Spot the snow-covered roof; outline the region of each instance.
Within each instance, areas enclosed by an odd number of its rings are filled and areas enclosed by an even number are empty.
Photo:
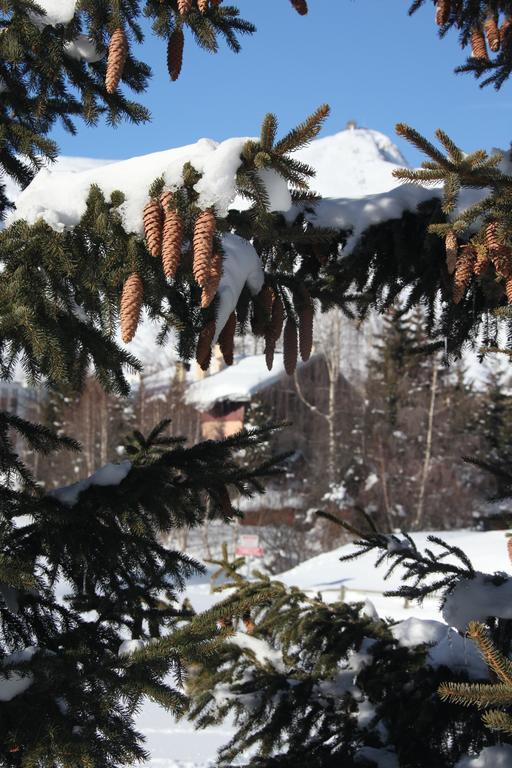
[[[232,366],[226,368],[219,372],[194,383],[188,389],[185,396],[185,402],[202,411],[207,411],[216,403],[224,401],[243,402],[248,402],[259,392],[276,383],[285,376],[284,361],[282,354],[275,354],[273,368],[271,372],[267,368],[264,355],[254,355],[238,358]]]

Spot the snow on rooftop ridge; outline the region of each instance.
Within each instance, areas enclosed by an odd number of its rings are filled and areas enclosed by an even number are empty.
[[[224,401],[243,402],[249,402],[255,394],[276,383],[285,376],[284,361],[284,355],[279,353],[275,355],[272,371],[267,370],[265,355],[252,355],[235,359],[234,365],[194,383],[189,387],[185,395],[185,402],[195,407],[200,411],[208,411],[215,403]],[[298,365],[304,364],[299,361]]]

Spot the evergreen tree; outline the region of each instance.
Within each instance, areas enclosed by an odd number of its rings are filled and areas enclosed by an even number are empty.
[[[467,713],[453,705],[448,709],[436,696],[437,687],[449,670],[430,661],[428,646],[419,642],[415,648],[399,644],[391,622],[379,618],[371,605],[325,602],[320,595],[312,596],[256,573],[248,581],[237,572],[244,562],[224,559],[218,563],[226,580],[221,588],[232,590],[227,598],[200,617],[203,624],[208,618],[222,626],[222,639],[212,656],[195,668],[187,686],[193,700],[190,715],[200,728],[223,722],[230,715],[235,717],[236,733],[220,751],[218,766],[230,766],[235,758],[251,768],[306,765],[322,768],[330,766],[383,765],[385,760],[402,768],[432,765],[453,768],[464,755],[494,742],[491,735],[480,725],[477,713]],[[467,563],[463,560],[449,569],[438,568],[454,582],[467,574]],[[451,644],[465,659],[472,654],[462,639],[454,637]],[[382,536],[380,544],[389,543],[392,537]],[[481,674],[485,675],[485,665],[480,665]]]

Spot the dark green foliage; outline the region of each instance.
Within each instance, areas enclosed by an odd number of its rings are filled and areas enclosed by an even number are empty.
[[[180,630],[192,613],[179,605],[178,596],[188,577],[203,568],[191,558],[162,546],[160,536],[174,526],[196,525],[208,518],[231,519],[235,512],[226,508],[217,492],[221,486],[249,495],[260,488],[260,478],[275,470],[269,465],[248,471],[238,468],[236,451],[250,449],[265,432],[243,433],[222,442],[209,441],[186,449],[180,439],[164,436],[168,423],[163,421],[147,438],[137,434],[127,450],[133,463],[103,468],[115,476],[43,496],[34,487],[18,488],[9,479],[30,482],[13,449],[6,430],[17,430],[35,449],[45,451],[60,447],[77,448],[72,441],[57,438],[50,431],[2,414],[1,435],[2,474],[8,479],[0,495],[0,533],[2,552],[0,567],[0,656],[5,657],[5,673],[33,675],[32,685],[12,698],[0,702],[0,765],[10,765],[15,753],[25,765],[76,765],[115,766],[129,764],[145,757],[141,738],[134,727],[134,715],[145,696],[176,713],[183,712],[187,701],[182,689],[182,661],[200,660],[208,650],[213,635],[196,638]],[[134,655],[118,653],[123,638],[138,640]],[[33,656],[17,653],[31,645],[38,650]],[[6,684],[0,675],[0,689]]]
[[[215,617],[231,617],[235,626],[222,631],[223,641],[205,663],[194,667],[187,686],[194,704],[189,716],[201,727],[222,722],[231,712],[238,728],[232,740],[220,750],[218,766],[227,766],[244,756],[250,768],[307,765],[317,768],[374,764],[363,760],[363,748],[386,749],[396,756],[401,768],[415,768],[419,765],[453,766],[468,749],[479,749],[489,741],[476,716],[453,708],[445,710],[434,695],[445,670],[434,670],[425,665],[426,647],[401,648],[392,636],[390,623],[367,615],[361,604],[329,603],[257,574],[248,582],[235,571],[242,563],[224,560],[225,589],[236,587],[236,592],[214,608]],[[256,626],[250,636],[239,623],[247,605],[254,605],[250,615]],[[257,750],[253,758],[246,755],[248,750]]]

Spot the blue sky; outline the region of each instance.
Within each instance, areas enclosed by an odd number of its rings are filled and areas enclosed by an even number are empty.
[[[216,56],[200,51],[187,34],[183,72],[177,83],[170,83],[165,67],[165,42],[148,37],[138,55],[150,63],[154,72],[148,92],[140,99],[152,112],[152,123],[138,127],[123,124],[115,130],[105,125],[93,130],[82,125],[74,138],[58,128],[54,133],[62,153],[107,158],[123,158],[193,142],[204,136],[218,139],[257,134],[262,116],[269,111],[276,112],[284,132],[323,102],[330,103],[332,111],[322,135],[341,131],[349,119],[394,137],[394,123],[406,121],[431,138],[436,127],[443,127],[464,149],[508,147],[512,138],[509,126],[512,109],[512,82],[506,83],[499,93],[490,88],[481,89],[471,75],[455,75],[452,70],[465,59],[454,32],[439,41],[434,21],[434,10],[431,1],[410,19],[407,14],[410,0],[309,0],[310,14],[301,18],[286,0],[236,0],[242,16],[254,22],[259,30],[254,36],[242,39],[243,51],[236,56],[224,46]],[[421,155],[399,139],[397,143],[410,162],[419,163]]]

